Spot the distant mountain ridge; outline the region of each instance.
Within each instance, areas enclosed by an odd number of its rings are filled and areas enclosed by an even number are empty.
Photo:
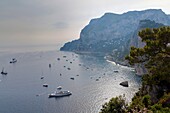
[[[141,21],[144,20],[148,20],[153,21],[156,23],[160,23],[166,25],[170,25],[170,15],[165,14],[161,9],[147,9],[149,10],[137,11],[130,11],[122,14],[106,13],[100,18],[94,19],[92,19],[88,25],[83,28],[80,34],[80,38],[71,42],[66,43],[62,48],[60,48],[61,51],[65,51],[84,52],[99,52],[105,54],[112,54],[116,52],[116,55],[113,55],[117,58],[122,58],[127,54],[128,54],[131,41],[133,39],[134,35],[134,34],[138,28]]]

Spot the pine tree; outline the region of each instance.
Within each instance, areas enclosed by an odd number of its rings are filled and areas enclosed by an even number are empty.
[[[141,40],[147,44],[143,47],[145,48],[139,48],[131,47],[130,55],[125,58],[129,61],[129,63],[132,65],[136,63],[144,63],[144,61],[146,65],[144,66],[147,68],[148,72],[148,74],[144,75],[143,80],[144,80],[143,82],[147,84],[154,85],[152,84],[163,85],[163,86],[166,85],[170,90],[170,46],[170,27],[163,27],[159,28],[151,29],[146,29],[139,32],[139,36],[143,39]]]

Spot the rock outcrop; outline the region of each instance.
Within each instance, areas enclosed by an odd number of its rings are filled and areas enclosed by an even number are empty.
[[[128,86],[128,81],[123,81],[125,82],[122,82],[119,84],[125,87],[128,87],[129,85]]]

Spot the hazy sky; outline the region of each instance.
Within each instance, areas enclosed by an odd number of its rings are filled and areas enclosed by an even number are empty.
[[[166,14],[170,14],[170,0],[0,0],[0,46],[17,45],[31,45],[52,44],[61,43],[69,41],[79,38],[80,32],[83,27],[88,24],[89,21],[93,18],[101,17],[105,12],[121,13],[126,12],[132,10],[140,10],[152,8],[157,9],[162,9]]]

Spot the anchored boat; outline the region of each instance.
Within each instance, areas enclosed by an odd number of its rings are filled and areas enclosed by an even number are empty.
[[[69,96],[73,94],[69,91],[59,91],[57,92],[56,90],[56,92],[49,94],[49,98],[52,97],[58,97]]]

